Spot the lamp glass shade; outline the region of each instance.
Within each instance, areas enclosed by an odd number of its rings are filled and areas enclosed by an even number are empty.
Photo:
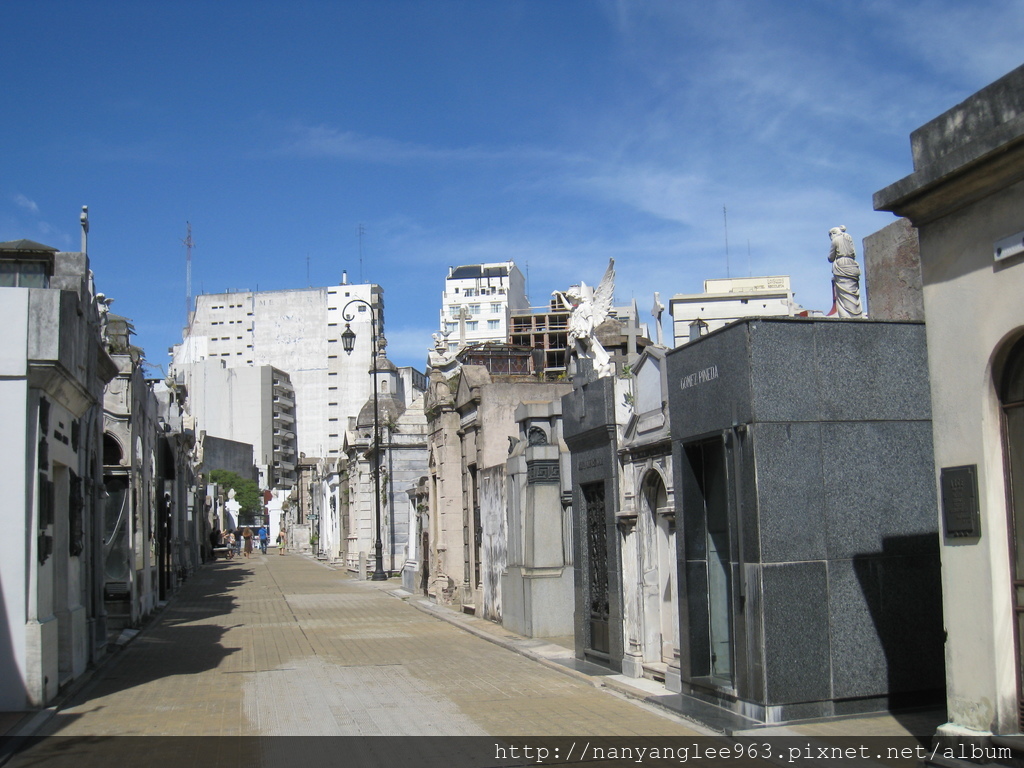
[[[355,333],[351,329],[349,324],[346,324],[346,329],[341,335],[342,347],[347,354],[351,354],[354,348],[356,337]]]

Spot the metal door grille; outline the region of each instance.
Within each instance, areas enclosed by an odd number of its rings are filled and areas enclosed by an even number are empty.
[[[609,654],[609,612],[607,533],[607,525],[605,517],[605,491],[603,481],[586,485],[581,488],[584,501],[587,524],[590,624],[590,646],[592,650],[604,654]]]

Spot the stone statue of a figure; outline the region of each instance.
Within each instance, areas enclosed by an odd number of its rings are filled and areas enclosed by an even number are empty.
[[[847,233],[845,225],[829,229],[831,244],[828,260],[832,264],[834,297],[835,301],[834,311],[840,318],[859,318],[863,317],[860,295],[860,283],[861,270],[856,260],[855,247],[852,237]]]
[[[609,376],[614,372],[609,354],[597,338],[595,329],[609,318],[611,312],[614,289],[614,260],[610,259],[605,275],[596,289],[582,283],[578,286],[572,286],[564,295],[564,299],[571,308],[569,323],[568,344],[570,352],[574,352],[577,358],[585,358],[593,361],[594,370],[598,377]]]

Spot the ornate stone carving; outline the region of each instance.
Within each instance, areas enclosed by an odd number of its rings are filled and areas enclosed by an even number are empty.
[[[568,344],[570,353],[575,355],[577,359],[584,359],[593,361],[593,369],[597,377],[610,376],[614,373],[609,354],[597,338],[596,329],[610,317],[614,290],[614,259],[609,259],[609,264],[604,276],[596,289],[592,288],[584,283],[569,288],[561,297],[563,303],[571,307],[569,322]]]

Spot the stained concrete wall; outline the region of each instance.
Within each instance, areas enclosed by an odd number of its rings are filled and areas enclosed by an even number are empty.
[[[869,317],[879,320],[921,321],[925,320],[918,233],[907,219],[900,219],[863,240],[865,291],[867,297]]]

